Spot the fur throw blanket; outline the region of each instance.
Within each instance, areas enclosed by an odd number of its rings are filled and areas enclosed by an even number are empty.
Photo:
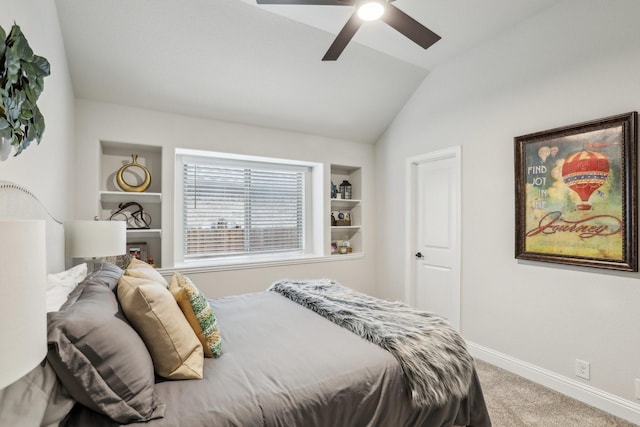
[[[391,302],[375,298],[355,291],[330,280],[318,280],[314,281],[282,281],[272,284],[268,291],[277,292],[390,352],[399,362],[410,390],[413,404],[418,407],[443,406],[451,397],[462,398],[467,396],[474,368],[473,360],[468,352],[464,341],[445,319],[430,313],[418,310],[399,302]]]

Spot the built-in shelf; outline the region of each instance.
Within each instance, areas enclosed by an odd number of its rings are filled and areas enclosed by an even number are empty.
[[[361,167],[337,165],[331,165],[331,182],[338,187],[345,180],[349,181],[352,187],[352,199],[330,198],[330,203],[331,213],[337,221],[341,212],[349,215],[350,225],[333,225],[330,227],[331,249],[331,254],[338,256],[347,256],[353,254],[362,254],[363,249],[362,242],[362,188]],[[336,252],[333,247],[335,244],[339,245],[347,242],[351,251],[346,254]]]
[[[127,230],[127,244],[133,246],[145,244],[147,255],[158,267],[162,267],[162,194],[161,186],[162,166],[162,147],[106,141],[101,141],[100,174],[101,179],[98,194],[100,209],[100,219],[107,220],[118,210],[121,203],[132,202],[139,203],[151,218],[150,229],[133,229]],[[151,185],[146,192],[130,192],[122,191],[117,183],[116,174],[121,167],[131,162],[134,154],[138,154],[137,161],[148,169],[151,177]],[[140,175],[138,169],[134,167],[125,171],[126,182],[139,184]]]
[[[358,199],[331,199],[331,204],[332,208],[335,208],[350,209],[360,204],[360,200]]]
[[[162,237],[162,233],[161,229],[127,229],[127,238],[158,238]]]
[[[112,191],[100,191],[100,201],[104,203],[118,203],[129,200],[133,199],[140,203],[161,203],[162,199],[162,193],[140,192],[142,193],[134,192]]]

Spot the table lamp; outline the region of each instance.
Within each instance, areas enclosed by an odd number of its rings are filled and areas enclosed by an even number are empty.
[[[78,220],[65,223],[65,229],[66,251],[67,255],[73,258],[81,258],[87,260],[92,260],[94,263],[108,256],[114,256],[126,254],[126,223],[123,221]]]
[[[0,283],[2,302],[0,313],[0,340],[4,348],[0,352],[0,389],[6,387],[26,374],[44,360],[47,352],[46,282],[46,256],[45,221],[33,220],[0,220],[0,269],[2,276]]]

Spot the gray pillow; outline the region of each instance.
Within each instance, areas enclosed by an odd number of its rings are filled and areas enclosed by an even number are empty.
[[[85,282],[96,284],[100,284],[107,287],[114,292],[117,287],[119,278],[125,272],[120,268],[112,263],[104,262],[95,262],[92,270],[85,279]],[[72,298],[68,298],[69,301]]]
[[[154,392],[154,370],[151,358],[145,345],[140,337],[127,321],[120,308],[116,297],[113,291],[122,272],[119,268],[110,264],[103,264],[99,270],[92,273],[72,292],[60,311],[48,313],[48,350],[47,359],[71,396],[80,403],[121,423],[146,421],[164,416],[165,406],[157,398]]]

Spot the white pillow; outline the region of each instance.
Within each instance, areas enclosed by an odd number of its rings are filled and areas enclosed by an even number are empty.
[[[47,275],[47,287],[46,292],[47,312],[59,311],[60,307],[65,303],[69,294],[74,290],[76,286],[86,278],[88,269],[86,262],[73,267],[63,272]]]

